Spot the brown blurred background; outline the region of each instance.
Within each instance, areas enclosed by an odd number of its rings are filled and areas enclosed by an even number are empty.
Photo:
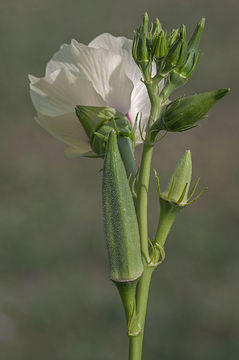
[[[43,76],[46,63],[61,44],[75,38],[80,42],[87,43],[100,33],[106,32],[131,38],[133,30],[137,27],[146,9],[153,20],[156,15],[167,30],[185,23],[190,33],[201,16],[208,18],[201,45],[203,55],[197,70],[189,84],[180,90],[179,94],[189,94],[231,86],[231,94],[221,101],[197,129],[181,134],[169,135],[160,142],[155,150],[153,165],[159,172],[162,184],[166,183],[168,177],[176,162],[186,149],[192,149],[194,177],[201,176],[201,186],[208,186],[209,190],[198,202],[180,214],[166,244],[166,260],[154,276],[151,290],[145,340],[145,360],[164,360],[237,360],[239,356],[239,250],[238,227],[238,135],[239,131],[238,116],[238,19],[239,5],[237,0],[171,0],[146,1],[80,0],[0,0],[0,56],[1,72],[0,93],[1,103],[0,232],[0,359],[5,360],[122,360],[127,358],[128,345],[122,307],[116,290],[108,279],[101,213],[101,160],[66,159],[63,152],[64,145],[42,130],[33,120],[34,111],[29,98],[27,73]],[[154,230],[159,212],[155,189],[152,182],[150,208],[150,226]]]

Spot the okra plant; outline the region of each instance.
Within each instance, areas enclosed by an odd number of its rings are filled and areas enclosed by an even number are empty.
[[[64,44],[47,65],[45,77],[41,78],[30,76],[30,92],[33,103],[37,111],[36,122],[70,146],[65,150],[68,156],[82,156],[101,158],[103,163],[102,196],[104,228],[108,255],[109,277],[118,289],[125,312],[129,339],[129,360],[140,360],[142,356],[142,347],[148,295],[152,274],[165,259],[165,241],[178,213],[185,207],[191,205],[205,190],[194,196],[199,181],[191,187],[192,163],[189,149],[178,162],[165,190],[161,190],[159,178],[155,170],[154,174],[160,205],[160,213],[157,229],[153,239],[149,240],[148,229],[148,193],[150,176],[152,172],[151,161],[154,148],[162,134],[169,132],[182,132],[197,126],[198,121],[204,118],[217,101],[226,95],[230,89],[224,89],[173,99],[173,91],[186,83],[194,71],[200,59],[199,43],[204,28],[205,18],[198,23],[190,39],[187,40],[186,29],[184,25],[169,32],[163,29],[158,19],[149,27],[148,15],[144,14],[142,23],[135,32],[133,41],[123,37],[115,37],[109,34],[101,34],[87,46],[72,40],[70,45]],[[140,164],[136,164],[134,153],[135,147],[140,143],[144,144]]]

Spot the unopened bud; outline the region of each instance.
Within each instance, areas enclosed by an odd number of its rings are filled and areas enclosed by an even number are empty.
[[[162,73],[164,76],[174,68],[183,64],[185,60],[187,52],[186,33],[186,29],[184,25],[183,25],[181,29],[179,38],[174,43],[170,49],[167,56],[166,57],[165,62],[166,60],[166,65]]]
[[[156,61],[163,58],[167,55],[168,51],[167,41],[165,32],[162,30],[159,35],[155,40],[153,53],[156,60]]]
[[[171,177],[167,187],[165,191],[162,195],[163,198],[173,202],[182,204],[187,203],[187,199],[188,191],[190,186],[192,173],[192,167],[191,154],[190,150],[187,150],[184,155],[179,161]]]
[[[167,42],[168,48],[171,48],[172,46],[178,38],[178,29],[173,29],[170,34],[169,34],[167,38]]]
[[[155,122],[151,128],[152,134],[156,133],[161,130],[165,130],[171,132],[179,132],[184,131],[196,126],[195,123],[205,117],[207,113],[215,104],[218,100],[222,98],[228,93],[230,89],[221,89],[216,91],[199,94],[183,98],[180,98],[170,103],[166,108],[160,119]]]
[[[202,18],[200,22],[198,23],[190,40],[189,39],[188,47],[188,51],[194,51],[196,52],[198,50],[201,37],[202,33],[204,29],[205,23],[205,18]]]

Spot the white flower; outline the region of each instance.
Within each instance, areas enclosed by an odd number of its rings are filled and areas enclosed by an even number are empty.
[[[42,79],[30,75],[30,95],[37,112],[37,122],[52,134],[70,146],[66,151],[69,155],[79,155],[90,151],[90,145],[86,134],[75,114],[75,105],[100,106],[110,106],[125,114],[133,125],[138,112],[142,112],[142,125],[149,119],[150,103],[146,88],[141,79],[141,74],[131,55],[132,41],[124,37],[116,37],[106,33],[98,36],[87,46],[74,40],[69,45],[63,44],[47,65],[45,75]],[[136,134],[136,141],[140,142],[139,134]]]

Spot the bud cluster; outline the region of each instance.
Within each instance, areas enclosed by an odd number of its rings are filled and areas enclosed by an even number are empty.
[[[163,78],[170,77],[170,81],[174,83],[176,87],[182,85],[191,75],[198,63],[200,57],[198,48],[205,22],[204,18],[199,22],[188,44],[186,38],[186,28],[183,24],[180,29],[174,29],[168,34],[162,27],[158,19],[152,24],[150,31],[148,25],[149,19],[147,14],[145,14],[142,23],[135,33],[132,52],[134,60],[141,70],[146,83],[150,83],[152,79],[152,66],[153,60],[156,64],[157,73],[155,77],[159,80]]]

